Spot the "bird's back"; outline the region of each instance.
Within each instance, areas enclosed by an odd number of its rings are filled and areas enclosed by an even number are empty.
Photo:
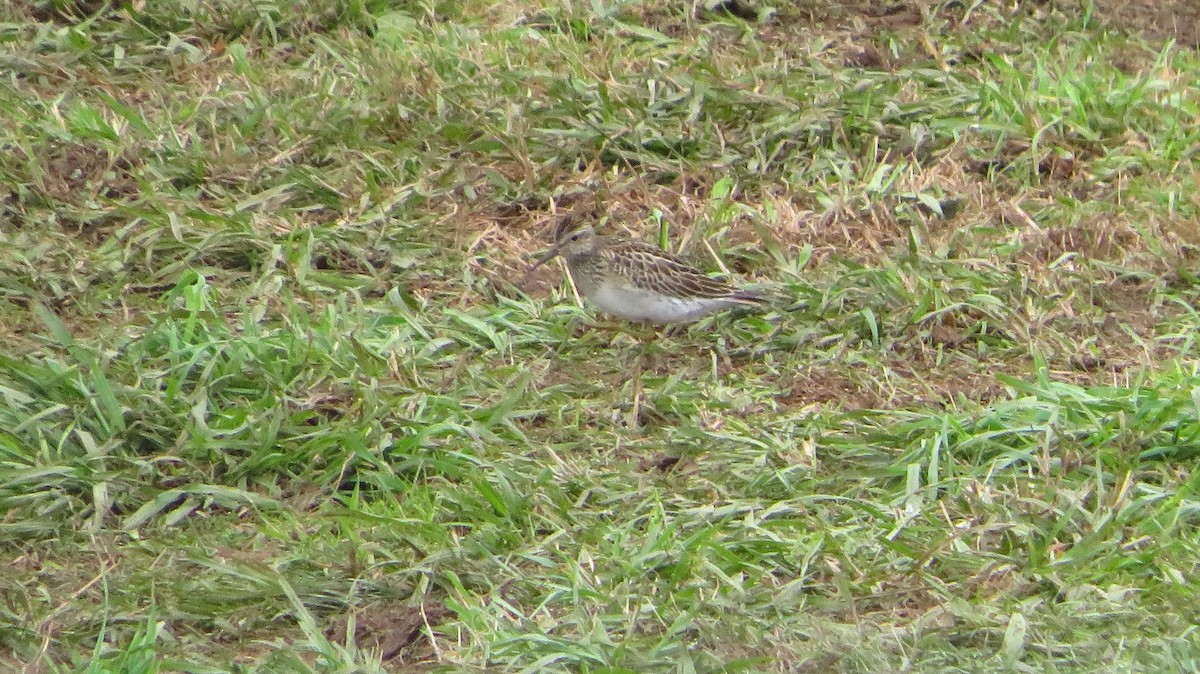
[[[601,311],[624,319],[662,323],[687,322],[717,311],[738,305],[756,305],[762,300],[756,295],[710,277],[681,259],[655,246],[638,241],[609,239],[585,253],[568,257],[567,261],[578,288]]]

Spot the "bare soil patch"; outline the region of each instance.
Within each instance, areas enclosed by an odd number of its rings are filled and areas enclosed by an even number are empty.
[[[95,145],[79,143],[56,143],[47,148],[44,158],[38,158],[43,163],[42,191],[50,199],[76,205],[80,204],[89,196],[97,194],[109,199],[121,199],[136,193],[139,189],[132,173],[134,166],[130,160],[121,156],[114,157],[106,150]]]
[[[1192,0],[1096,0],[1097,15],[1114,30],[1141,34],[1148,39],[1158,41],[1174,40],[1182,46],[1193,48],[1200,46],[1200,4]]]
[[[436,636],[428,632],[452,616],[452,612],[442,603],[414,605],[395,602],[378,604],[358,610],[355,614],[353,640],[358,647],[378,651],[389,670],[400,672],[424,671],[425,667],[436,660],[437,652],[434,643]],[[346,640],[348,617],[340,617],[325,630],[329,638],[339,641]]]

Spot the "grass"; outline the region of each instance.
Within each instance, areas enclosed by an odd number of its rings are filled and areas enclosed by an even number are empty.
[[[734,17],[712,3],[261,2],[56,2],[13,2],[0,9],[4,93],[0,102],[0,438],[0,664],[28,672],[348,672],[352,671],[677,672],[1193,672],[1200,664],[1195,582],[1200,504],[1192,472],[1200,447],[1197,164],[1200,18],[1186,5],[1064,1],[1019,4],[736,3]],[[648,346],[643,375],[630,376],[643,345],[590,319],[552,264],[522,281],[527,263],[566,216],[665,243],[707,268],[773,287],[781,300],[764,315],[719,316]]]

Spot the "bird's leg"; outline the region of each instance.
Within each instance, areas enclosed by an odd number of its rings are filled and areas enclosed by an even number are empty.
[[[555,349],[553,353],[556,356],[562,353],[566,346],[572,342],[578,328],[577,322],[576,318],[572,318],[564,333],[564,337]]]
[[[640,429],[643,409],[647,404],[644,395],[643,378],[647,363],[652,357],[652,351],[659,335],[658,329],[653,326],[637,326],[642,329],[631,329],[626,325],[625,333],[636,341],[636,353],[632,367],[631,390],[631,402],[625,427],[635,430]],[[650,366],[651,371],[657,373],[659,369],[651,361]],[[653,412],[652,406],[648,411]]]
[[[688,326],[678,323],[673,323],[662,329],[661,336],[665,338],[673,338],[686,332]]]
[[[626,427],[636,431],[640,429],[640,417],[643,394],[642,379],[644,352],[636,357],[633,370],[631,397],[631,402],[626,421]]]

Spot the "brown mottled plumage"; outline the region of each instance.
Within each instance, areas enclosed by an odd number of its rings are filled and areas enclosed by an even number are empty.
[[[602,311],[624,319],[657,323],[680,323],[693,321],[708,314],[738,305],[755,306],[763,301],[753,293],[711,278],[679,258],[655,246],[635,240],[598,236],[592,226],[585,226],[564,232],[557,243],[532,267],[531,271],[557,256],[564,257],[578,290]]]

